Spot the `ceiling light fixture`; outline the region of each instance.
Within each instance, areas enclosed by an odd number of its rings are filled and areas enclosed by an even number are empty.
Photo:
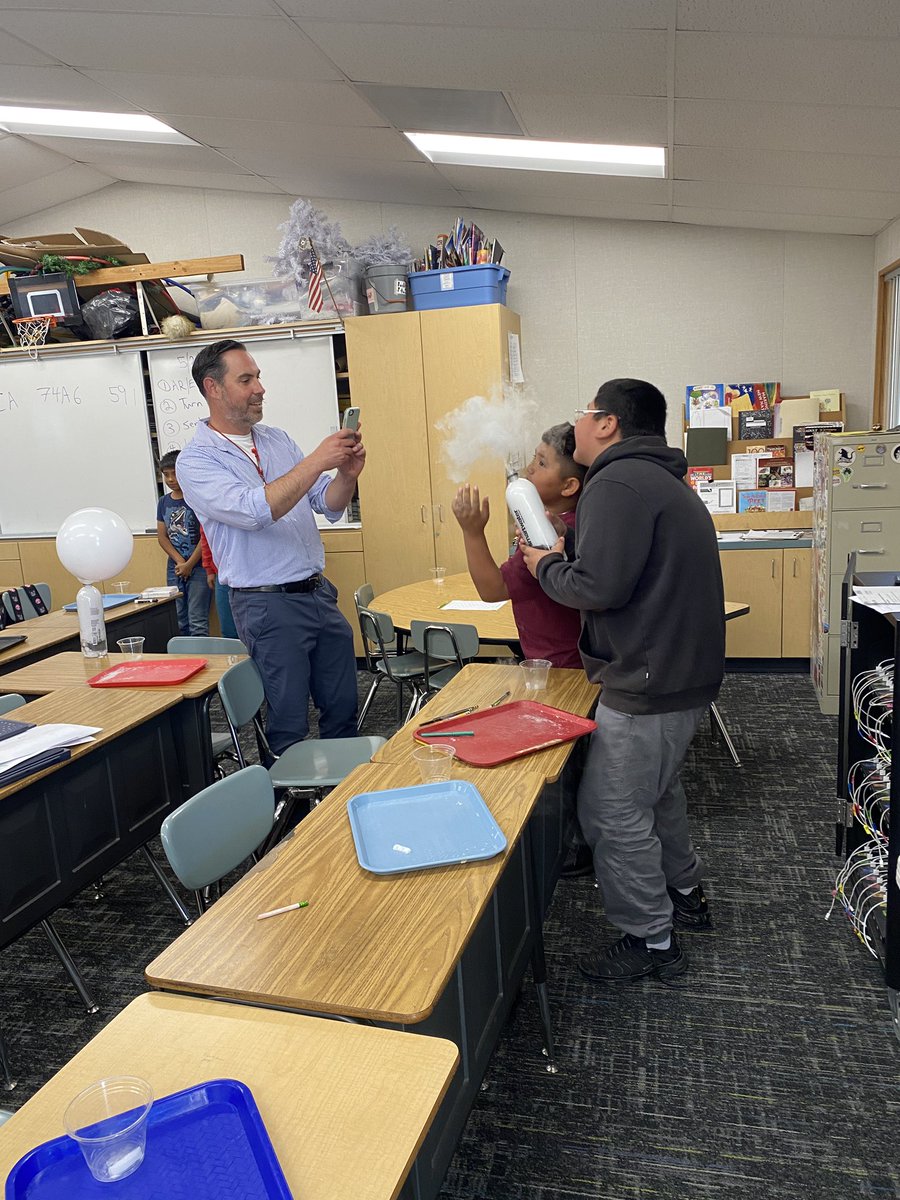
[[[526,170],[665,178],[665,148],[660,146],[629,146],[549,141],[520,138],[504,138],[404,131],[407,137],[432,163]]]
[[[61,109],[50,109],[0,105],[0,127],[10,133],[49,137],[65,137],[172,144],[197,145],[194,141],[153,117],[139,113],[96,112]]]

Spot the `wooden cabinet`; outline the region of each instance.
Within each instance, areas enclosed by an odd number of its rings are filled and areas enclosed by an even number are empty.
[[[366,571],[376,593],[428,577],[431,566],[442,565],[450,574],[466,570],[462,535],[450,509],[459,482],[450,478],[441,454],[444,441],[435,424],[474,395],[490,397],[509,377],[508,333],[519,331],[519,317],[504,306],[488,305],[423,312],[394,313],[346,320],[346,339],[353,403],[359,406],[368,459],[359,484]],[[475,463],[470,476],[491,499],[491,518],[487,528],[488,542],[497,562],[508,555],[509,539],[504,493],[506,482],[503,462],[498,458]]]
[[[338,590],[338,607],[353,628],[355,652],[358,658],[364,654],[355,605],[354,593],[366,580],[361,530],[327,530],[321,530],[325,554],[325,574]]]
[[[812,548],[783,549],[782,588],[782,657],[808,658],[810,654],[812,601],[811,592],[811,570]]]
[[[811,585],[810,580],[811,551],[806,547],[785,549],[737,549],[720,552],[726,600],[747,602],[750,606],[750,612],[727,623],[726,656],[732,658],[808,657],[810,652]]]

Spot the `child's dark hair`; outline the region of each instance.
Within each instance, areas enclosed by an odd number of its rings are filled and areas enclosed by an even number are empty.
[[[574,458],[575,446],[574,426],[570,423],[564,422],[551,427],[542,434],[542,441],[553,448],[559,457],[561,474],[563,478],[576,477],[581,485],[584,480],[587,468],[576,462]]]
[[[165,471],[174,469],[178,457],[180,452],[176,450],[168,452],[161,457],[159,464],[160,471]]]

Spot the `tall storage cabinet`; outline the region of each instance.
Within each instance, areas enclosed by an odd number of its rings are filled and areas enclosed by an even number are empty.
[[[503,305],[489,305],[418,312],[394,313],[349,319],[344,323],[353,402],[361,411],[360,422],[367,451],[367,463],[359,482],[364,551],[368,578],[376,593],[428,577],[430,568],[440,564],[450,574],[467,569],[462,535],[450,508],[459,483],[450,478],[440,450],[445,439],[435,431],[435,424],[474,395],[489,397],[509,379],[508,333],[519,333],[519,316]],[[470,477],[491,500],[491,517],[485,534],[497,562],[508,555],[509,537],[504,494],[506,483],[503,461],[487,457],[473,466]]]
[[[816,434],[814,464],[814,520],[812,577],[813,610],[810,672],[822,713],[837,714],[839,705],[840,673],[841,586],[850,555],[856,553],[859,570],[880,570],[900,561],[900,439],[896,433],[867,433]]]

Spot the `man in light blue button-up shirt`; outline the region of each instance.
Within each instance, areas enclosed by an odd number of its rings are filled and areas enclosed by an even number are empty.
[[[359,432],[343,430],[329,436],[307,456],[283,430],[261,424],[264,392],[258,366],[242,344],[229,339],[204,348],[193,362],[193,376],[210,408],[210,419],[199,423],[194,438],[179,456],[179,479],[186,498],[203,525],[222,582],[229,586],[236,627],[262,675],[268,704],[267,734],[275,754],[307,735],[309,695],[320,711],[320,735],[327,738],[356,735],[357,688],[352,629],[337,608],[337,590],[323,577],[324,549],[313,514],[314,510],[336,522],[351,499],[366,458]],[[334,478],[324,473],[336,469]]]

